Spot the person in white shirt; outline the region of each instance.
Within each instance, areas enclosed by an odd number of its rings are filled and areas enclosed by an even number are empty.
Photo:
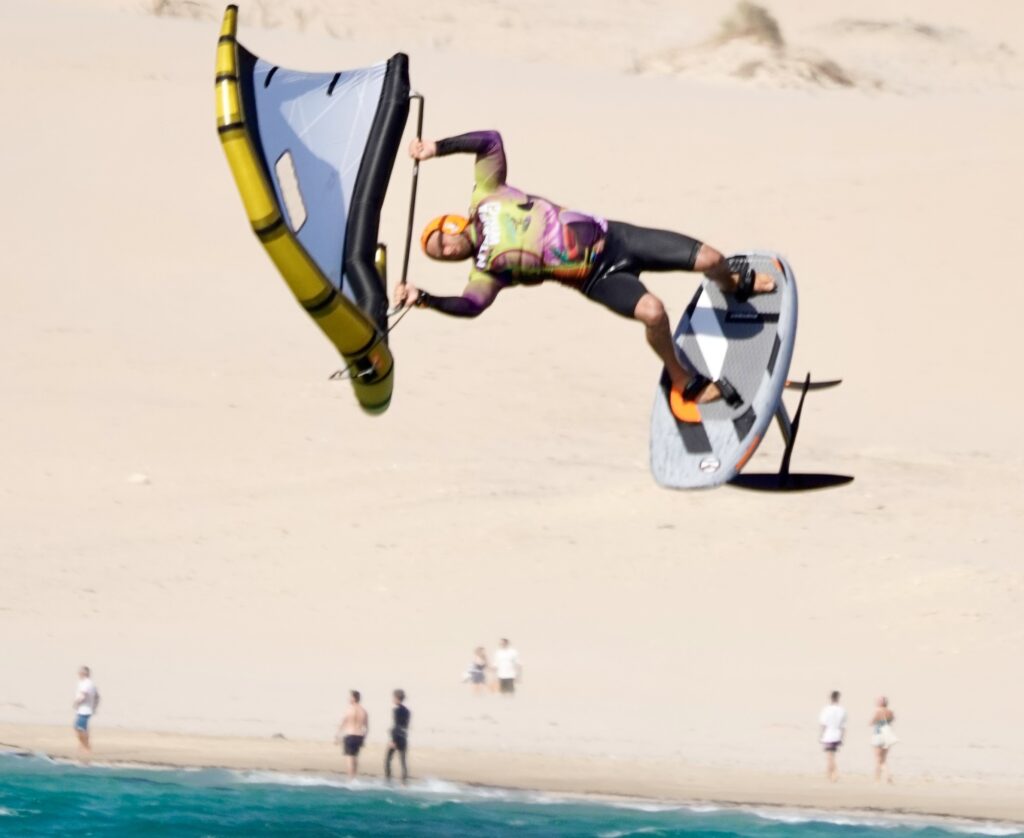
[[[820,740],[823,746],[826,756],[826,777],[832,782],[837,782],[838,774],[835,757],[836,753],[843,743],[846,723],[846,711],[839,705],[840,695],[839,691],[833,691],[830,696],[830,703],[823,708],[820,714],[819,721],[821,728]]]
[[[501,638],[499,647],[495,652],[493,657],[499,692],[508,695],[514,694],[516,681],[521,677],[521,667],[517,650],[510,647],[508,638]]]
[[[79,678],[73,708],[76,713],[74,728],[78,738],[80,755],[83,761],[87,761],[91,753],[89,733],[89,723],[92,717],[97,711],[100,700],[100,695],[91,677],[90,667],[82,666],[78,672]]]

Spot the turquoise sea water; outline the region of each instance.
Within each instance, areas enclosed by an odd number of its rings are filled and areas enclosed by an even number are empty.
[[[1024,834],[1024,827],[1001,824],[891,820],[872,815],[842,815],[784,810],[762,810],[636,801],[607,801],[462,786],[440,781],[415,781],[406,789],[393,789],[372,781],[347,784],[332,777],[209,769],[186,770],[96,766],[85,768],[34,757],[0,755],[0,832],[2,836],[74,835],[79,836],[336,836],[531,836],[674,836],[783,838],[949,838],[971,834],[1008,836]]]

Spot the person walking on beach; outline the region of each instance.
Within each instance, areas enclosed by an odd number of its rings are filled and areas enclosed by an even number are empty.
[[[486,675],[488,667],[488,660],[484,647],[479,646],[474,649],[473,657],[465,677],[471,685],[474,694],[480,695],[484,691],[486,683]]]
[[[499,647],[494,654],[494,660],[499,692],[508,695],[514,695],[516,681],[521,678],[522,667],[519,661],[519,655],[517,650],[511,647],[508,638],[502,638],[499,643]]]
[[[898,740],[891,728],[892,723],[895,717],[893,711],[889,708],[887,696],[880,696],[877,701],[876,708],[870,723],[873,729],[871,743],[875,750],[876,759],[875,776],[876,782],[880,781],[884,773],[889,783],[893,782],[891,771],[887,765],[887,758],[889,750]]]
[[[823,746],[826,756],[826,778],[835,783],[838,779],[838,772],[836,764],[836,753],[843,743],[846,723],[846,711],[839,705],[840,691],[833,691],[830,696],[830,703],[823,708],[820,714],[819,721],[821,728],[820,740]]]
[[[360,702],[362,696],[358,690],[351,690],[349,706],[341,720],[336,737],[336,741],[341,740],[343,751],[347,761],[349,779],[355,779],[358,768],[358,756],[363,745],[368,731],[368,714]]]
[[[89,724],[99,705],[100,696],[95,684],[91,678],[91,672],[89,666],[82,666],[78,673],[79,679],[73,704],[76,715],[74,727],[78,739],[80,759],[87,763],[91,755]]]
[[[405,693],[403,689],[396,689],[393,693],[394,706],[393,711],[393,724],[390,734],[390,739],[387,749],[384,770],[386,779],[391,780],[391,763],[393,755],[398,752],[402,774],[401,779],[404,784],[408,779],[407,759],[408,733],[411,717],[411,711],[404,705]]]

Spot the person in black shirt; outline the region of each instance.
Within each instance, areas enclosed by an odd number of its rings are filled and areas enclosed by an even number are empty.
[[[393,693],[394,706],[393,713],[393,726],[390,733],[390,741],[387,748],[384,770],[386,779],[391,779],[391,763],[394,752],[398,752],[401,765],[403,784],[408,778],[408,773],[406,756],[408,744],[408,732],[411,716],[410,710],[404,705],[405,693],[403,689],[396,689]]]

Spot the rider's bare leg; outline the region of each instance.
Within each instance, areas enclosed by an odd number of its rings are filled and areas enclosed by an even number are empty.
[[[648,291],[638,301],[634,311],[634,317],[645,325],[647,342],[662,361],[674,385],[681,390],[686,388],[693,375],[685,368],[677,357],[666,310],[661,300]],[[720,398],[720,392],[715,384],[710,384],[700,394],[697,400],[701,404]]]
[[[720,252],[706,244],[702,244],[694,264],[694,270],[702,272],[710,279],[718,284],[724,293],[735,291],[739,281],[739,275],[730,271],[728,262]],[[755,276],[754,293],[763,293],[772,291],[775,286],[773,279],[769,275],[760,273]]]

